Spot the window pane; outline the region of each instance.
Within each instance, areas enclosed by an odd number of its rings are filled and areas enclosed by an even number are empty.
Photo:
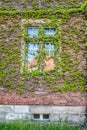
[[[28,28],[28,33],[29,37],[33,37],[33,32],[32,28]]]
[[[37,59],[39,51],[39,44],[37,43],[29,43],[28,46],[27,50],[28,48],[27,55],[27,67],[28,71],[33,71],[38,69],[37,64],[38,66],[37,61]]]
[[[55,52],[54,44],[52,43],[45,43],[44,46],[44,51],[48,57],[54,56],[54,50]]]
[[[28,50],[27,61],[31,62],[32,61],[36,58],[38,57],[39,45],[38,43],[29,43],[28,46]]]
[[[49,119],[49,114],[43,114],[43,119]]]
[[[56,28],[45,28],[45,32],[46,36],[54,36],[56,34],[55,29]]]
[[[40,119],[40,114],[34,114],[33,117],[34,115],[34,119]]]
[[[45,64],[44,69],[46,71],[54,70],[55,68],[55,63],[54,58],[48,58],[45,60]]]
[[[28,33],[29,37],[33,38],[37,38],[39,33],[39,28],[35,27],[31,28],[28,28]]]
[[[46,55],[45,63],[44,70],[48,71],[56,69],[55,68],[55,62],[53,57],[55,52],[55,47],[53,43],[45,43],[44,46],[44,51]]]
[[[31,49],[34,53],[34,51],[38,51],[39,49],[39,44],[37,43],[30,43],[28,44],[28,48],[29,52]]]

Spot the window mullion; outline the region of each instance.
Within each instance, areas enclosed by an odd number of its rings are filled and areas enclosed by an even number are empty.
[[[40,72],[42,72],[44,68],[44,64],[43,51],[43,44],[44,44],[41,40],[40,45],[40,57],[39,61],[40,59],[39,66]]]

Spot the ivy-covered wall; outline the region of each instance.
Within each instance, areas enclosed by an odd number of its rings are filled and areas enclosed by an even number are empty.
[[[56,9],[61,8],[59,9],[64,8],[65,9],[78,7],[83,4],[84,0],[14,0],[16,1],[10,0],[0,0],[0,7],[1,5],[0,9],[3,10],[10,10],[8,11],[15,10],[27,10],[32,9],[30,10],[35,9],[33,10],[38,9],[54,9],[52,10]]]
[[[70,4],[68,0],[67,0],[65,4],[61,2],[58,3],[58,4],[60,8],[54,11],[50,10],[35,10],[19,11],[17,10],[11,11],[6,11],[10,9],[9,6],[13,9],[13,4],[15,9],[17,9],[18,5],[19,5],[19,10],[24,9],[25,6],[27,10],[26,5],[30,3],[24,1],[22,2],[16,1],[15,3],[20,2],[19,3],[19,4],[15,4],[10,0],[5,0],[0,2],[2,6],[0,12],[0,86],[5,88],[5,91],[12,92],[20,94],[26,93],[30,94],[37,90],[37,91],[42,90],[43,92],[46,91],[55,92],[62,91],[60,92],[73,91],[79,91],[83,92],[87,90],[86,85],[86,56],[87,54],[85,45],[86,46],[87,46],[86,39],[87,32],[86,26],[87,28],[87,22],[85,19],[86,12],[87,6],[87,2],[85,2],[82,6],[82,0],[74,1],[70,1]],[[46,23],[46,25],[50,27],[54,25],[59,27],[58,34],[55,38],[55,44],[59,46],[61,46],[62,50],[60,55],[61,61],[62,62],[58,63],[55,71],[47,72],[42,72],[36,71],[31,73],[27,73],[25,72],[21,73],[21,66],[22,62],[21,59],[22,45],[21,47],[23,36],[24,36],[23,32],[21,28],[22,21],[23,19],[27,20],[32,19],[42,19],[47,20],[45,19],[50,19],[51,21],[50,25]],[[42,2],[42,8],[44,7],[48,8],[47,4],[46,7],[44,3],[48,1],[43,1]],[[70,9],[65,10],[65,8],[67,8],[66,4],[67,4]],[[57,71],[59,66],[60,68],[61,66],[61,71]],[[35,5],[31,8],[39,7]],[[54,4],[57,1],[53,1]],[[57,59],[56,55],[54,59]],[[34,3],[30,2],[32,3],[30,4],[36,4]],[[49,2],[50,3],[49,5],[53,4]],[[3,7],[5,7],[4,9],[3,11]],[[26,42],[25,38],[25,36],[24,39]],[[73,7],[75,8],[70,8]]]

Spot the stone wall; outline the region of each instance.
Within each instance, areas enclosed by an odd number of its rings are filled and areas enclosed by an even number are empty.
[[[48,120],[46,120],[42,118],[38,119],[41,121],[53,121],[51,122],[56,121],[54,122],[61,121],[65,121],[65,120],[70,122],[71,123],[76,123],[81,124],[85,122],[86,116],[85,118],[85,113],[86,107],[84,106],[44,106],[28,105],[30,106],[26,105],[27,106],[21,105],[0,105],[0,122],[7,122],[13,120],[22,119],[35,120],[34,115],[35,114],[39,114],[43,116],[43,114],[47,114],[49,115]]]

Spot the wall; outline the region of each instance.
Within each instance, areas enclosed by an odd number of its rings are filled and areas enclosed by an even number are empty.
[[[73,0],[69,1],[69,0],[64,1],[64,0],[63,1],[59,0],[49,0],[51,1],[47,0],[32,0],[34,1],[30,0],[18,0],[14,1],[10,0],[1,0],[0,3],[0,9],[3,10],[11,10],[9,11],[14,10],[30,10],[35,9],[33,10],[37,9],[35,10],[40,9],[55,9],[62,8],[66,9],[76,7],[78,7],[83,4],[84,0],[76,0],[78,1]]]
[[[49,120],[45,120],[41,119],[41,121],[53,121],[51,122],[56,121],[54,122],[61,121],[69,121],[70,123],[83,124],[85,121],[85,111],[86,107],[84,106],[61,106],[63,107],[59,106],[41,106],[31,105],[27,106],[29,105],[24,106],[22,105],[23,106],[15,105],[0,105],[0,122],[6,122],[19,119],[23,119],[34,120],[33,115],[34,114],[49,114]]]
[[[25,1],[12,2],[12,0],[1,0],[0,3],[0,62],[0,105],[1,103],[0,109],[1,113],[0,114],[1,121],[7,121],[11,119],[15,119],[19,118],[20,119],[27,116],[31,118],[33,112],[41,112],[39,113],[50,111],[50,120],[56,121],[62,119],[68,118],[71,122],[73,118],[75,123],[83,123],[85,119],[87,101],[86,99],[87,95],[86,90],[87,92],[86,75],[86,62],[87,54],[85,46],[87,46],[86,38],[85,35],[87,35],[87,19],[86,21],[87,4],[86,0],[82,6],[83,0],[73,1],[71,2],[68,0],[62,3],[60,0],[56,8],[55,6],[56,0],[52,4],[47,1],[42,1],[44,2],[38,0],[37,3],[31,3],[31,4]],[[32,20],[40,21],[42,19],[46,20],[48,19],[52,20],[50,24],[46,23],[46,26],[53,26],[58,27],[58,34],[54,41],[56,42],[57,48],[60,44],[62,49],[60,57],[61,57],[61,64],[58,63],[55,71],[49,73],[47,72],[42,73],[38,72],[32,73],[21,73],[21,63],[22,65],[21,57],[22,45],[21,47],[22,40],[26,42],[28,39],[24,33],[22,29],[22,23],[23,19],[27,20],[31,19]],[[16,104],[26,105],[30,105],[28,106],[16,106]],[[58,67],[61,67],[62,72],[58,72]],[[31,25],[29,22],[27,26]],[[39,105],[37,106],[31,106],[32,105]],[[42,106],[44,105],[50,105],[48,106]],[[36,10],[40,8],[41,10]],[[43,9],[48,9],[46,10],[42,10]],[[35,10],[31,10],[34,8]],[[55,57],[56,59],[59,57]]]
[[[28,94],[33,93],[35,92],[33,91],[38,91],[39,93],[39,88],[43,90],[40,91],[45,91],[56,92],[61,91],[61,92],[70,90],[73,91],[78,91],[84,92],[86,88],[85,85],[85,73],[86,59],[84,55],[85,49],[84,43],[85,37],[85,30],[84,25],[85,21],[84,16],[79,14],[74,14],[77,16],[73,16],[66,19],[66,18],[51,19],[50,27],[51,26],[56,26],[58,33],[58,34],[54,40],[54,42],[57,48],[57,53],[59,53],[58,50],[59,46],[61,46],[61,53],[59,57],[60,57],[61,61],[59,61],[58,56],[55,56],[56,64],[56,68],[54,71],[48,72],[43,72],[41,73],[37,71],[30,74],[25,72],[23,73],[20,72],[22,64],[25,61],[21,60],[22,47],[21,45],[23,40],[28,41],[29,40],[23,32],[21,28],[22,22],[22,18],[18,17],[14,18],[2,17],[0,19],[0,26],[1,24],[0,33],[0,48],[1,58],[0,56],[1,62],[0,64],[1,68],[1,74],[0,83],[1,87],[4,87],[4,91],[12,92],[14,91],[19,94],[23,94],[28,92]],[[27,24],[30,26],[31,22]],[[61,71],[57,71],[60,69],[61,67]],[[35,21],[40,21],[39,19]],[[47,23],[46,26],[48,26]],[[44,40],[43,38],[42,41]]]

